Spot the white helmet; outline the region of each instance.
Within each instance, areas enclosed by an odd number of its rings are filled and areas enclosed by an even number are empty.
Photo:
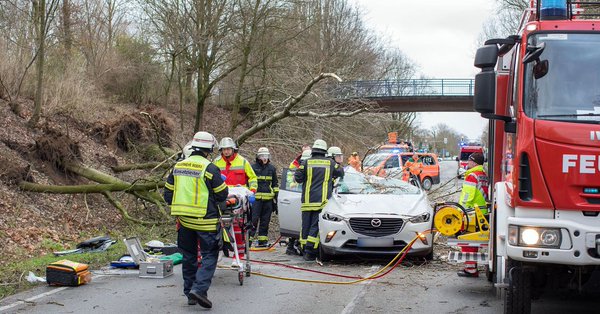
[[[190,141],[184,146],[182,150],[183,156],[184,160],[185,159],[189,158],[194,150],[191,144],[192,142]]]
[[[220,144],[220,148],[219,149],[227,148],[231,148],[235,150],[237,148],[235,143],[233,139],[229,137],[225,137],[221,139]]]
[[[327,144],[324,140],[320,139],[316,139],[312,147],[313,151],[315,149],[321,149],[319,150],[327,151]]]
[[[190,141],[190,146],[193,148],[202,148],[207,149],[212,151],[216,143],[216,140],[214,136],[208,132],[200,131],[195,134],[191,142]]]
[[[264,147],[260,147],[257,152],[257,156],[266,155],[268,158],[270,154],[270,153],[268,149],[269,148]]]
[[[340,148],[336,146],[332,146],[327,150],[328,156],[333,157],[337,155],[343,155],[343,154]]]
[[[311,157],[312,151],[310,150],[304,150],[302,153],[300,160],[302,161],[307,159]]]

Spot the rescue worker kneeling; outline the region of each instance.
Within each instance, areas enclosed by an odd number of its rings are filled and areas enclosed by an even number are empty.
[[[250,233],[250,237],[254,237],[258,227],[258,246],[263,247],[267,246],[268,240],[268,230],[271,217],[273,212],[277,213],[277,198],[279,191],[276,169],[270,162],[270,154],[268,148],[262,147],[257,150],[256,162],[252,167],[257,177],[258,185],[257,191],[255,195],[256,199],[252,209],[252,229]]]
[[[327,145],[325,141],[319,139],[314,142],[312,149],[312,156],[302,163],[300,167],[294,174],[295,181],[299,183],[303,183],[301,200],[302,222],[302,226],[300,238],[300,242],[304,252],[303,256],[305,260],[314,260],[317,255],[319,243],[319,216],[332,194],[331,181],[344,175],[343,168],[337,167],[335,161],[330,158],[326,157],[327,151]]]
[[[191,155],[175,165],[165,184],[164,199],[171,208],[171,215],[177,217],[178,238],[177,243],[183,254],[182,272],[184,283],[184,293],[188,298],[188,305],[200,304],[203,308],[212,308],[212,303],[207,297],[207,292],[209,288],[216,268],[222,233],[220,228],[218,203],[226,200],[229,191],[221,176],[219,168],[210,162],[207,157],[213,150],[216,140],[209,132],[197,132],[191,143]],[[200,268],[198,266],[198,243],[200,247],[202,259]]]

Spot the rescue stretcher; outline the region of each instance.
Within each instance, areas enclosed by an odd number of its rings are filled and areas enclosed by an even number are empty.
[[[223,254],[229,258],[229,252],[233,252],[233,259],[237,267],[219,267],[219,269],[227,268],[238,272],[239,285],[243,285],[244,277],[249,277],[251,273],[249,235],[249,223],[251,220],[251,208],[253,201],[253,193],[245,187],[229,187],[229,195],[222,209],[220,221],[223,233]],[[245,254],[243,260],[240,258],[240,254],[236,240],[234,226],[239,226]]]

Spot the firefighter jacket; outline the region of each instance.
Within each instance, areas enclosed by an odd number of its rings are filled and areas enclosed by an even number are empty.
[[[290,163],[289,168],[290,169],[295,170],[299,168],[301,164],[300,160],[301,156],[301,154],[300,154]]]
[[[265,165],[259,160],[257,159],[255,164],[251,165],[257,177],[258,185],[257,191],[255,194],[257,200],[272,200],[276,197],[279,190],[276,169],[269,161]]]
[[[337,178],[344,176],[343,167],[336,166],[336,162],[322,154],[315,154],[313,151],[313,156],[303,162],[298,170],[294,174],[295,181],[299,183],[303,183],[301,199],[301,211],[318,211],[323,209],[332,193],[332,181]]]
[[[170,205],[172,216],[177,216],[180,224],[189,229],[207,232],[216,232],[219,218],[219,212],[218,203],[226,200],[228,193],[228,188],[222,178],[218,168],[198,152],[194,152],[191,156],[175,165],[165,184],[164,197],[166,203]]]
[[[478,165],[466,171],[465,176],[465,180],[462,187],[462,191],[459,200],[459,204],[466,208],[474,208],[474,205],[478,205],[482,211],[483,214],[487,214],[488,188],[488,177],[484,170],[482,165]]]
[[[257,180],[256,175],[250,163],[243,157],[236,153],[229,157],[229,158],[221,156],[214,161],[215,165],[220,169],[222,174],[226,177],[225,182],[228,186],[235,186],[239,185],[244,186],[253,191],[257,191]]]

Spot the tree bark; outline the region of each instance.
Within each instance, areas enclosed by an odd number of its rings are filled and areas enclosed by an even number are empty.
[[[107,192],[123,191],[128,192],[153,190],[164,186],[164,181],[157,184],[153,183],[135,184],[126,185],[117,183],[109,184],[70,185],[46,185],[33,183],[25,181],[21,181],[19,184],[20,188],[25,191],[45,193],[60,194],[102,193]]]
[[[33,5],[35,11],[35,15],[34,19],[36,24],[37,34],[37,40],[38,50],[36,64],[37,73],[36,78],[36,90],[34,98],[34,111],[32,116],[28,122],[29,126],[35,126],[38,122],[40,118],[43,98],[43,79],[44,71],[45,49],[45,40],[46,18],[46,0],[34,0]]]
[[[167,169],[171,167],[171,163],[157,162],[147,162],[149,163],[132,164],[128,164],[116,166],[112,166],[111,169],[116,173],[126,172],[128,171],[135,170],[148,169],[152,169],[158,167],[162,169]]]

